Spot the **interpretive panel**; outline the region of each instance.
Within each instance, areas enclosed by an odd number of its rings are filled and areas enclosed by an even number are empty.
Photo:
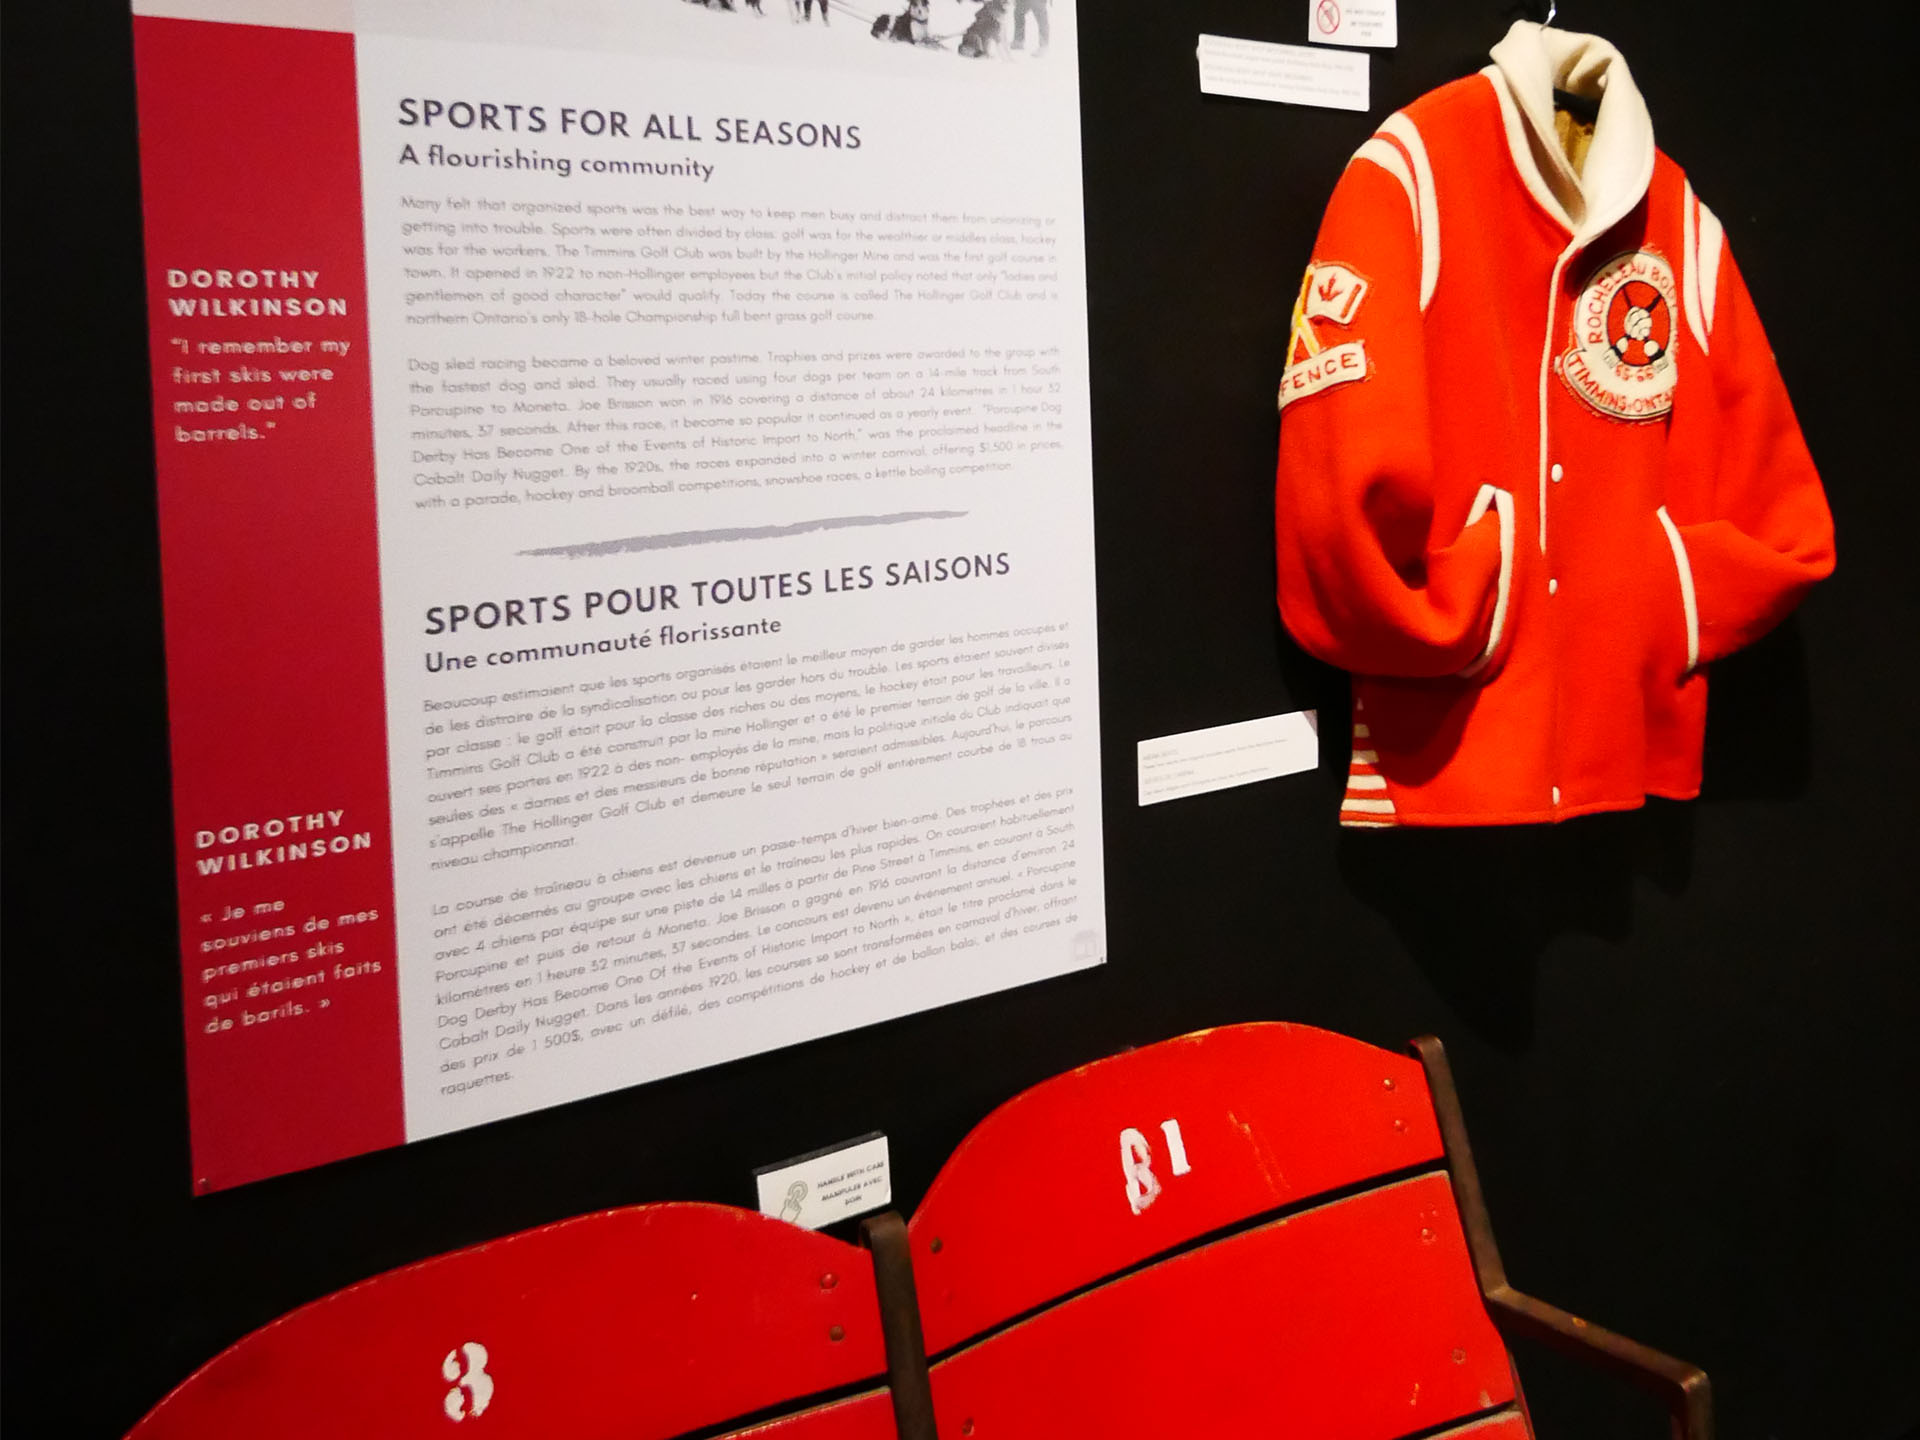
[[[865,16],[839,5],[359,0],[143,0],[135,9],[196,1189],[209,1190],[550,1105],[1090,966],[1104,959],[1085,292],[1072,5],[950,0]]]

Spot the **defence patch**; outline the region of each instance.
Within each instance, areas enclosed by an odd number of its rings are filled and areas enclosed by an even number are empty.
[[[1314,326],[1316,321],[1344,328],[1352,325],[1370,288],[1370,281],[1343,263],[1317,263],[1308,266],[1293,313],[1288,355],[1279,392],[1279,406],[1283,411],[1289,403],[1337,386],[1366,379],[1370,371],[1363,338],[1329,347]]]
[[[1677,378],[1676,341],[1679,287],[1672,265],[1656,252],[1643,249],[1614,256],[1595,271],[1575,303],[1570,344],[1557,367],[1567,387],[1595,410],[1611,418],[1632,421],[1655,421],[1671,411]]]

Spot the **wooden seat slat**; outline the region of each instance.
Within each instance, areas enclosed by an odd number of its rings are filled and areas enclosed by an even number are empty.
[[[1128,1433],[1213,1437],[1285,1432],[1329,1440],[1389,1440],[1510,1403],[1515,1393],[1508,1353],[1482,1306],[1446,1177],[1437,1173],[1371,1190],[1200,1247],[1093,1289],[966,1347],[933,1367],[933,1388],[940,1435],[1014,1440],[1072,1440]]]
[[[1445,1430],[1431,1436],[1428,1440],[1534,1440],[1525,1415],[1517,1408],[1497,1415]]]
[[[727,1433],[721,1440],[897,1440],[891,1397],[885,1390],[864,1394]]]

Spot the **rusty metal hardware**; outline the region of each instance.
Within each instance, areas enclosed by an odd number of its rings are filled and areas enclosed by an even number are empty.
[[[1458,1094],[1442,1042],[1432,1035],[1413,1040],[1411,1049],[1424,1065],[1446,1155],[1453,1191],[1482,1295],[1495,1325],[1505,1336],[1531,1339],[1626,1380],[1661,1400],[1667,1406],[1675,1440],[1714,1440],[1709,1377],[1700,1368],[1598,1326],[1515,1289],[1507,1280],[1471,1151]]]
[[[860,1232],[862,1243],[872,1255],[890,1391],[898,1440],[938,1440],[930,1380],[906,1223],[897,1212],[889,1211],[863,1221]]]

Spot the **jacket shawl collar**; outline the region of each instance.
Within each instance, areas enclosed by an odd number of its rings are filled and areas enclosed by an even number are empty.
[[[1650,117],[1623,56],[1603,38],[1517,21],[1490,53],[1494,63],[1483,71],[1497,94],[1513,161],[1530,193],[1581,242],[1597,237],[1633,209],[1646,193],[1654,168],[1655,146]],[[1594,135],[1581,175],[1575,174],[1555,134],[1552,93],[1555,88],[1601,99]]]

